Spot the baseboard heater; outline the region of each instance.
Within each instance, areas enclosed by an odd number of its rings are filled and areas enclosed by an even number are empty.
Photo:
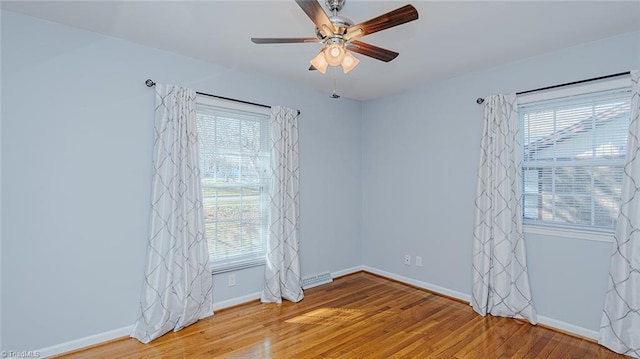
[[[331,283],[333,280],[330,273],[328,272],[320,274],[302,279],[302,285],[303,289],[307,289],[328,283]]]

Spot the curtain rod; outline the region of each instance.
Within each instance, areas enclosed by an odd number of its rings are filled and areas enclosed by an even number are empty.
[[[557,85],[550,86],[529,90],[515,93],[516,95],[520,95],[535,92],[547,90],[562,87],[579,84],[594,81],[626,75],[630,74],[630,70],[625,72],[622,72],[614,74],[597,77],[588,79],[559,84]],[[486,99],[478,97],[476,101],[477,104],[482,104]]]
[[[260,107],[271,108],[271,106],[267,105],[250,102],[242,100],[225,97],[201,92],[196,92],[196,94],[211,97],[220,99],[225,100],[251,105],[259,106]],[[146,79],[145,83],[147,87],[153,87],[157,84],[156,83],[150,79]],[[297,114],[300,115],[300,110],[297,110]]]

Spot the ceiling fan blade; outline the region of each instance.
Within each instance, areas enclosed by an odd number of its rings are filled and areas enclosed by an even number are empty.
[[[399,54],[399,53],[389,50],[355,40],[350,42],[347,46],[348,50],[367,56],[368,56],[381,61],[388,62],[396,58]]]
[[[251,42],[258,44],[269,44],[290,43],[314,43],[318,42],[318,39],[314,37],[309,37],[305,38],[251,38]]]
[[[320,4],[315,0],[296,0],[296,2],[313,22],[319,30],[320,29],[323,33],[327,30],[323,30],[323,25],[327,27],[332,31],[336,31],[334,27],[326,13]],[[326,36],[330,35],[325,33],[325,37]]]
[[[364,22],[350,26],[347,30],[347,34],[351,34],[348,38],[356,38],[370,34],[396,26],[418,19],[418,13],[414,6],[409,4]]]
[[[311,71],[317,71],[317,69],[312,65],[311,64],[308,70]]]

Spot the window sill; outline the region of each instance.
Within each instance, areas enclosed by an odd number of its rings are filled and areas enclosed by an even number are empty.
[[[258,260],[247,261],[232,263],[227,264],[222,266],[212,267],[211,271],[213,275],[218,274],[234,271],[242,269],[265,265],[265,259],[256,259]]]
[[[614,233],[609,231],[587,230],[583,230],[579,229],[545,225],[525,224],[523,226],[523,230],[525,234],[532,234],[552,236],[571,238],[578,239],[595,241],[611,243],[614,242]]]

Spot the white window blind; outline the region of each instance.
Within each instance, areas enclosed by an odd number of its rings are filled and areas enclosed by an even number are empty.
[[[523,137],[523,206],[525,223],[565,226],[582,229],[610,231],[614,229],[619,210],[622,177],[630,115],[630,88],[623,88],[529,103],[518,106]]]
[[[268,185],[270,160],[268,142],[268,115],[260,108],[253,112],[226,107],[198,101],[197,116],[201,178],[206,234],[208,240],[212,271],[217,272],[236,269],[264,263],[266,247],[268,213],[269,207]]]

